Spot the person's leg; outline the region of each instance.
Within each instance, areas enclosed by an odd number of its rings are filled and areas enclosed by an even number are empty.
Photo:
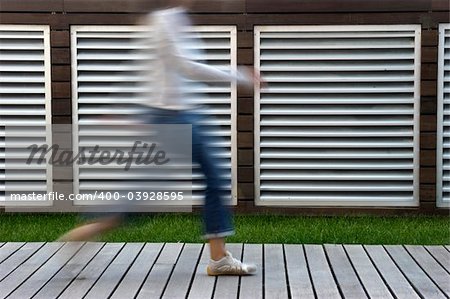
[[[225,238],[212,238],[207,241],[209,241],[210,249],[210,255],[211,259],[216,261],[222,259],[226,254]]]
[[[192,148],[193,161],[199,164],[201,170],[205,177],[206,188],[205,193],[205,199],[203,211],[203,222],[205,235],[204,237],[209,240],[212,259],[219,259],[225,256],[226,252],[225,247],[225,241],[224,237],[231,235],[234,233],[231,217],[231,213],[229,208],[225,203],[224,197],[228,195],[224,187],[230,183],[225,178],[224,170],[219,167],[219,162],[215,155],[214,150],[207,145],[212,141],[202,130],[198,124],[200,120],[198,116],[194,115],[189,115],[192,126],[192,138],[193,150]]]
[[[117,227],[121,224],[122,220],[121,216],[112,216],[108,217],[99,219],[94,222],[87,223],[72,230],[60,237],[57,241],[65,242],[74,241],[87,241],[95,239],[96,237]]]
[[[212,141],[199,126],[199,120],[197,115],[191,115],[189,118],[192,125],[192,139],[193,147],[192,152],[194,161],[200,164],[201,170],[205,177],[206,183],[205,200],[203,212],[203,219],[205,235],[203,236],[208,240],[210,247],[210,255],[211,259],[207,269],[208,275],[246,275],[256,272],[256,266],[245,264],[234,258],[226,249],[225,237],[234,233],[231,217],[231,212],[228,206],[224,203],[224,198],[227,194],[225,186],[231,184],[224,173],[224,169],[220,167],[213,149],[207,145]]]

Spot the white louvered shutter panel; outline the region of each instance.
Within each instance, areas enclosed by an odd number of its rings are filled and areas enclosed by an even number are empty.
[[[420,26],[412,25],[396,26],[263,26],[255,28],[255,61],[268,85],[255,93],[255,166],[256,200],[259,205],[398,206],[414,206],[418,204],[420,47]]]
[[[146,66],[142,62],[145,58],[136,53],[139,41],[146,29],[138,26],[72,26],[73,71],[72,75],[73,81],[74,129],[75,135],[74,146],[76,151],[82,146],[87,147],[100,143],[117,147],[120,134],[118,133],[107,136],[100,134],[97,125],[114,124],[107,120],[102,120],[97,117],[103,114],[132,114],[138,112],[131,107],[119,110],[109,104],[119,104],[126,105],[132,101],[145,102],[139,86],[146,78],[138,74]],[[225,149],[219,154],[221,165],[228,169],[232,169],[232,183],[229,187],[234,203],[236,202],[236,166],[235,156],[236,144],[236,88],[234,83],[214,83],[206,85],[193,84],[190,93],[194,100],[207,108],[202,112],[213,117],[205,121],[204,125],[219,125],[219,129],[210,134],[221,137],[221,141],[213,145]],[[134,175],[124,177],[124,171],[114,169],[117,165],[102,166],[96,164],[92,165],[74,165],[74,193],[92,193],[96,191],[113,191],[130,190],[130,186],[147,186],[151,181],[151,174]],[[202,37],[202,42],[193,46],[203,48],[204,54],[199,60],[226,70],[236,67],[236,30],[234,26],[195,26],[193,34]],[[193,204],[200,203],[205,188],[204,179],[199,171],[198,166],[194,165],[191,178],[180,178],[192,186]],[[76,204],[85,204],[85,202],[76,202]],[[99,176],[105,179],[99,180]],[[179,185],[183,182],[174,183]]]
[[[42,145],[46,144],[51,145],[51,122],[50,107],[51,95],[49,26],[0,25],[0,205],[6,200],[8,205],[50,205],[51,202],[38,201],[12,202],[8,195],[12,193],[25,194],[29,193],[44,194],[51,191],[52,169],[48,163],[36,163],[26,164],[30,151],[25,148],[33,144]]]
[[[438,69],[438,123],[437,158],[437,205],[440,207],[450,207],[450,24],[440,24],[439,29],[439,46]]]

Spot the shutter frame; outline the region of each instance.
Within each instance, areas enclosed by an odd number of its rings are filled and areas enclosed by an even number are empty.
[[[445,107],[450,105],[450,103],[446,103],[445,101],[450,98],[450,92],[445,92],[445,83],[450,84],[450,70],[446,70],[448,74],[446,76],[445,65],[446,61],[450,66],[450,58],[446,58],[444,54],[450,55],[450,45],[446,45],[446,38],[450,44],[450,23],[439,25],[438,61],[437,94],[437,124],[436,167],[436,206],[442,208],[450,208],[450,194],[445,195],[445,185],[450,185],[450,180],[445,179],[444,171],[448,171],[450,170],[445,170],[444,165],[450,163],[450,159],[445,157],[444,152],[450,150],[444,148],[446,143],[444,139],[449,137],[444,135],[444,131],[449,129],[450,127],[444,123],[445,114],[448,114],[450,109]]]
[[[8,77],[5,77],[3,83],[43,83],[43,87],[27,93],[29,95],[43,95],[43,98],[21,97],[21,99],[9,99],[0,98],[0,104],[9,106],[16,112],[5,115],[17,117],[24,116],[40,117],[44,119],[41,125],[46,136],[37,136],[44,139],[45,144],[52,145],[51,101],[51,58],[50,35],[50,27],[47,25],[14,25],[0,24],[0,32],[9,32],[5,34],[1,34],[1,38],[9,38],[13,39],[11,45],[7,47],[7,51],[22,50],[29,50],[22,45],[15,47],[14,42],[26,41],[27,39],[42,40],[42,46],[31,48],[35,51],[42,51],[42,54],[35,54],[28,58],[24,57],[20,59],[20,51],[9,58],[6,57],[5,61],[10,62],[42,62],[43,66],[35,67],[30,71],[33,75],[29,81],[18,80],[18,78],[6,81]],[[53,166],[49,163],[47,163],[39,168],[44,170],[45,174],[32,175],[32,173],[26,174],[19,180],[14,180],[17,184],[25,182],[26,186],[27,185],[36,187],[26,187],[19,189],[10,190],[7,192],[21,193],[30,192],[41,188],[45,195],[53,192]],[[0,206],[10,207],[13,209],[16,207],[38,207],[36,208],[53,206],[54,201],[43,201],[5,202],[6,194],[0,194]],[[7,188],[6,177],[8,177],[6,166],[8,158],[6,144],[4,148],[5,168],[1,170],[5,170],[5,190],[12,188]],[[6,92],[7,95],[21,94],[20,92],[12,90],[9,92],[0,87],[0,93]],[[21,135],[26,143],[33,134],[24,132]],[[26,108],[25,104],[44,106],[39,108]],[[41,78],[36,81],[36,72],[44,74]],[[13,32],[24,33],[23,36],[11,36]],[[14,127],[28,126],[15,122]],[[8,131],[6,121],[4,134]],[[21,166],[13,170],[22,170]],[[11,72],[5,68],[1,71]],[[36,32],[42,33],[42,36],[36,34]],[[51,155],[47,154],[46,159]],[[0,61],[4,60],[0,56]],[[17,69],[12,71],[17,73]],[[16,175],[12,177],[20,177]]]
[[[279,32],[288,34],[299,32],[306,32],[310,33],[321,32],[327,32],[331,34],[345,31],[350,32],[355,32],[364,35],[364,32],[375,31],[384,31],[388,33],[391,31],[413,31],[414,43],[412,47],[414,50],[414,62],[411,67],[414,73],[413,96],[413,101],[408,103],[414,105],[411,125],[413,132],[413,140],[410,148],[413,152],[410,158],[413,162],[411,169],[412,175],[411,197],[407,197],[396,201],[394,197],[387,196],[383,199],[369,200],[358,200],[350,197],[342,196],[324,196],[321,200],[305,199],[297,198],[297,200],[266,200],[261,198],[263,191],[262,190],[264,179],[261,175],[262,171],[261,144],[262,133],[261,120],[265,117],[261,113],[262,106],[261,99],[261,95],[264,91],[261,92],[259,86],[255,86],[255,100],[254,104],[255,112],[254,122],[255,132],[254,144],[255,154],[254,160],[255,170],[255,204],[261,206],[366,206],[381,207],[385,206],[412,207],[419,205],[419,177],[420,165],[419,161],[420,155],[420,66],[421,50],[420,43],[421,29],[420,25],[391,25],[323,26],[255,26],[254,35],[254,47],[255,51],[254,56],[255,67],[264,73],[264,68],[261,67],[261,40],[262,36],[266,31],[275,34]],[[333,100],[323,101],[323,105],[334,103],[334,105],[346,102],[337,98]],[[294,105],[296,101],[290,98],[285,100],[286,105],[290,100]],[[388,103],[388,98],[377,104]],[[312,101],[305,100],[305,105],[310,105]],[[268,103],[274,104],[276,100],[275,98]],[[398,101],[399,104],[405,101]],[[343,152],[338,155],[344,155]]]
[[[73,142],[74,156],[78,151],[79,125],[78,114],[79,110],[78,105],[78,83],[77,78],[78,74],[77,65],[78,67],[77,52],[77,32],[117,32],[120,36],[120,32],[139,31],[144,31],[148,28],[141,26],[124,26],[120,25],[116,26],[78,25],[77,26],[71,26],[72,85],[72,91],[73,131]],[[237,90],[235,82],[231,82],[229,92],[230,96],[229,113],[224,114],[230,116],[230,121],[231,132],[225,135],[231,139],[230,150],[230,155],[231,163],[230,167],[231,173],[231,205],[237,205]],[[193,26],[194,33],[222,32],[229,35],[230,45],[226,49],[230,51],[230,68],[234,70],[237,68],[237,34],[236,26],[221,25],[215,26]],[[76,165],[73,170],[74,178],[73,185],[74,193],[80,193],[79,167]],[[184,201],[184,205],[198,205],[202,204],[197,200],[191,201]],[[219,103],[223,105],[228,103]]]

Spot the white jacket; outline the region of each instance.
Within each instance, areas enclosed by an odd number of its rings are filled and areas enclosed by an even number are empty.
[[[171,109],[182,110],[194,108],[195,104],[189,98],[186,92],[187,79],[191,80],[207,82],[228,82],[236,80],[239,83],[251,86],[253,82],[251,74],[243,69],[241,71],[233,70],[229,72],[225,72],[211,66],[194,61],[194,59],[199,53],[192,49],[187,41],[187,32],[191,25],[187,13],[181,8],[172,8],[151,13],[147,18],[147,23],[151,28],[152,43],[149,47],[154,48],[155,56],[152,62],[150,82],[152,80],[152,96],[144,103],[149,106],[164,109]],[[199,39],[194,42],[198,43]]]

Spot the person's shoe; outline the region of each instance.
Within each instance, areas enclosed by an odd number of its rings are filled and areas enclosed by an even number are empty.
[[[207,274],[211,276],[224,275],[245,275],[254,274],[257,269],[256,265],[250,264],[246,264],[232,257],[231,253],[227,251],[226,256],[219,260],[218,261],[210,260],[209,264],[207,267]]]

